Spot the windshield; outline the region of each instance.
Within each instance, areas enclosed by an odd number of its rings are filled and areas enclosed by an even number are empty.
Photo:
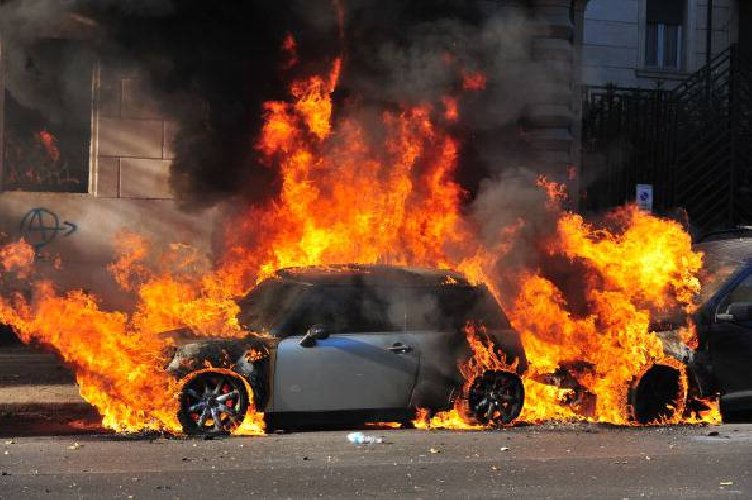
[[[694,250],[703,252],[703,268],[699,276],[702,287],[700,295],[701,303],[704,303],[712,297],[729,278],[743,267],[748,258],[752,257],[752,238],[737,240],[713,241],[695,245]]]
[[[730,277],[741,269],[742,264],[728,263],[719,266],[715,266],[711,271],[707,265],[701,276],[701,283],[702,287],[700,295],[701,303],[704,303],[711,298]]]

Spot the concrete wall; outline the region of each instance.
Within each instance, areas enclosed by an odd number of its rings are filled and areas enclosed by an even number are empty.
[[[189,214],[176,209],[169,187],[169,167],[173,157],[171,145],[176,125],[168,120],[139,75],[127,69],[101,65],[93,70],[93,101],[90,167],[91,175],[90,192],[85,194],[63,193],[0,192],[0,230],[9,240],[24,235],[35,243],[47,241],[40,249],[39,268],[43,274],[50,274],[62,288],[80,288],[96,291],[109,305],[119,305],[124,297],[116,291],[106,269],[114,254],[114,244],[118,231],[129,230],[144,235],[161,247],[174,243],[189,244],[209,252],[216,218],[214,210]],[[56,269],[55,262],[59,256],[62,269]],[[43,234],[39,226],[48,228]],[[4,69],[0,63],[0,75]],[[5,94],[0,84],[0,93]]]
[[[685,43],[685,57],[683,70],[678,72],[664,72],[645,70],[644,65],[644,36],[645,0],[590,0],[585,11],[583,50],[583,83],[587,85],[603,85],[611,83],[621,86],[650,88],[660,85],[669,88],[704,65],[706,49],[706,22],[707,0],[686,0]],[[713,41],[712,52],[716,54],[726,49],[736,36],[737,0],[713,0]]]
[[[0,194],[0,231],[14,238],[23,234],[32,241],[39,242],[41,237],[36,221],[30,224],[28,217],[24,229],[20,227],[25,217],[37,209],[43,208],[46,212],[41,212],[41,221],[47,228],[54,228],[53,213],[57,216],[60,230],[47,230],[48,243],[39,250],[38,267],[43,276],[49,276],[64,289],[82,288],[97,292],[110,304],[118,304],[124,299],[114,287],[106,268],[113,258],[116,235],[123,230],[135,232],[149,238],[160,249],[171,243],[190,244],[209,251],[214,221],[213,211],[199,215],[187,214],[176,209],[172,200],[157,200],[102,198],[79,194],[7,192]],[[61,258],[62,268],[56,270],[55,259]]]

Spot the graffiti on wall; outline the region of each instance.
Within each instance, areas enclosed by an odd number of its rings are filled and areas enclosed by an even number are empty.
[[[77,225],[66,220],[60,222],[60,219],[56,213],[46,208],[31,208],[23,218],[20,225],[20,231],[25,241],[34,247],[37,252],[54,241],[60,232],[64,238],[70,236],[77,231]]]

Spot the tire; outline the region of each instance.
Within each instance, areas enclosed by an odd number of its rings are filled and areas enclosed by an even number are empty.
[[[471,386],[467,398],[469,412],[478,423],[495,428],[511,424],[520,414],[524,405],[525,392],[523,384],[519,376],[513,373],[501,371],[487,371],[476,379]]]
[[[249,396],[244,382],[239,376],[221,372],[206,371],[189,377],[183,385],[180,395],[180,407],[178,418],[185,433],[189,435],[203,435],[226,434],[230,433],[242,423],[249,406]]]
[[[644,374],[637,385],[634,406],[634,417],[637,423],[644,425],[658,422],[673,417],[683,405],[684,401],[680,400],[680,375],[678,370],[669,366],[661,365],[655,365]]]

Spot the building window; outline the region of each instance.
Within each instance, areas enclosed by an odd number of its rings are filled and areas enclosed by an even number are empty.
[[[93,58],[80,42],[49,39],[16,50],[10,45],[6,54],[6,85],[3,115],[4,121],[2,148],[2,189],[6,191],[50,192],[89,192],[89,153],[91,137],[92,85]]]
[[[683,65],[683,39],[685,12],[685,0],[646,0],[645,64],[646,67],[670,70],[680,70]]]

